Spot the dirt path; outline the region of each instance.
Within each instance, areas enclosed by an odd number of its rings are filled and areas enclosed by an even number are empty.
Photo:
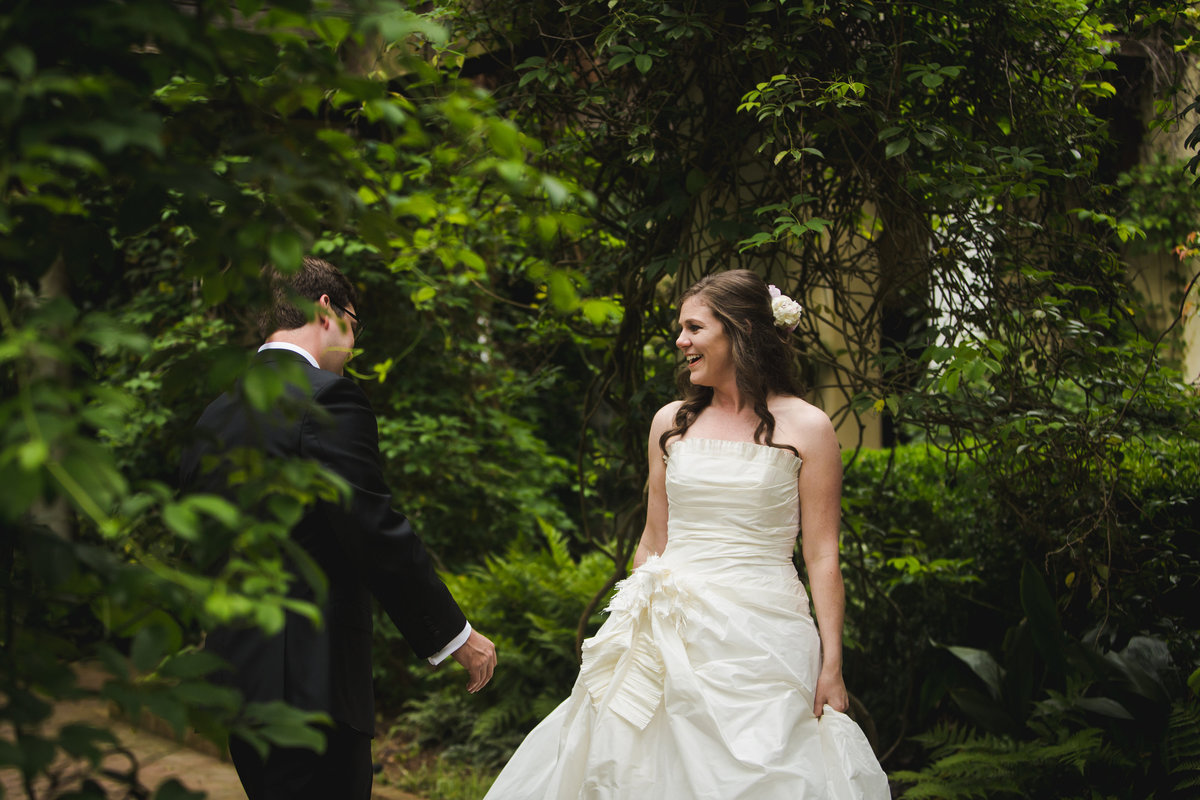
[[[173,777],[193,791],[204,791],[211,800],[247,800],[231,762],[219,755],[211,743],[190,737],[181,742],[173,737],[155,732],[156,725],[135,726],[113,718],[107,703],[99,700],[61,702],[56,707],[47,727],[54,731],[70,723],[81,723],[109,730],[137,761],[142,785],[154,789]],[[0,784],[4,800],[28,800],[19,772],[14,769],[0,769]],[[74,783],[57,787],[56,795],[78,787],[79,766],[61,758],[55,765],[55,773],[75,777]],[[415,796],[377,783],[373,792],[373,800],[422,800]],[[128,771],[131,762],[127,756],[115,752],[104,760],[104,767],[123,772]],[[49,784],[44,779],[33,786],[37,799],[54,796],[45,794]],[[11,739],[10,732],[0,729],[0,739]],[[92,680],[85,669],[81,674],[81,681]],[[107,787],[115,788],[116,784],[108,782]]]

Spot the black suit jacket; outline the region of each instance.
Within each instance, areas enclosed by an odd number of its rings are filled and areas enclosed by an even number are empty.
[[[230,680],[250,702],[282,700],[302,709],[326,711],[336,720],[371,735],[374,729],[371,646],[373,594],[419,657],[428,657],[445,647],[466,625],[465,617],[438,576],[428,554],[406,519],[391,507],[391,495],[383,479],[376,418],[363,391],[351,380],[314,367],[297,352],[269,349],[257,355],[251,370],[274,370],[288,363],[294,375],[298,366],[308,385],[289,385],[284,401],[267,413],[257,412],[245,398],[244,381],[209,405],[198,421],[196,442],[183,455],[180,481],[185,488],[230,496],[228,469],[217,457],[233,448],[256,448],[269,458],[313,460],[326,466],[348,481],[353,492],[348,504],[319,502],[308,509],[290,536],[310,554],[328,578],[328,596],[322,608],[324,624],[318,628],[299,615],[288,613],[283,631],[269,637],[256,627],[219,628],[208,633],[205,647],[228,660],[234,669]],[[315,594],[301,576],[295,577],[289,595],[311,601]]]

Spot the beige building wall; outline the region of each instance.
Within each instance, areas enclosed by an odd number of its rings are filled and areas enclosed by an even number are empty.
[[[1197,312],[1198,302],[1200,298],[1200,286],[1193,286],[1189,295],[1185,300],[1183,306],[1183,330],[1181,336],[1183,343],[1182,371],[1185,381],[1200,389],[1200,316]]]
[[[1198,313],[1198,287],[1194,285],[1186,298],[1181,295],[1188,282],[1200,269],[1200,256],[1191,257],[1182,265],[1176,253],[1156,253],[1135,256],[1130,259],[1130,281],[1144,300],[1145,318],[1139,321],[1144,331],[1153,340],[1175,325],[1159,345],[1158,354],[1168,365],[1179,368],[1185,382],[1200,388],[1200,319]],[[1200,219],[1196,226],[1200,230]]]
[[[817,332],[824,352],[834,355],[832,363],[820,362],[813,366],[809,400],[829,414],[834,424],[843,451],[858,448],[879,449],[882,445],[882,419],[877,411],[870,409],[856,413],[851,404],[853,398],[847,386],[847,377],[867,372],[875,373],[876,369],[870,360],[878,351],[879,340],[876,332],[874,346],[855,353],[849,346],[833,315],[837,306],[834,287],[825,286],[800,301],[816,320]],[[854,315],[860,317],[870,313],[877,287],[868,284],[852,274],[848,283],[837,290],[844,302],[855,306]]]
[[[1148,335],[1155,337],[1174,327],[1163,340],[1158,353],[1167,363],[1180,369],[1186,382],[1200,389],[1200,320],[1197,315],[1200,304],[1200,286],[1194,284],[1186,297],[1182,294],[1192,279],[1200,272],[1200,256],[1190,256],[1181,261],[1177,253],[1168,244],[1163,251],[1130,258],[1130,280],[1144,300],[1148,318],[1141,320]],[[1139,156],[1144,163],[1162,155],[1181,164],[1197,154],[1183,144],[1198,120],[1196,112],[1184,116],[1168,128],[1148,131]],[[1200,66],[1193,60],[1187,68],[1181,88],[1174,101],[1177,112],[1189,105],[1200,92]],[[1150,120],[1155,117],[1153,85],[1143,99],[1143,119]],[[1192,229],[1200,233],[1200,218],[1192,221]],[[1200,192],[1200,187],[1188,187],[1187,191]],[[1200,235],[1192,246],[1200,249]],[[1151,69],[1160,68],[1151,58]]]
[[[869,282],[853,269],[815,280],[816,286],[804,296],[793,297],[805,308],[806,318],[801,326],[816,326],[817,345],[807,345],[804,367],[809,400],[830,415],[843,450],[881,447],[882,425],[880,414],[870,409],[856,414],[852,407],[854,378],[874,371],[873,359],[878,351],[878,325],[876,305],[877,282]],[[679,250],[690,255],[673,282],[664,282],[666,290],[674,297],[704,273],[706,265],[718,262],[731,267],[742,267],[773,277],[784,288],[815,282],[804,263],[781,252],[769,258],[756,251],[730,256],[728,240],[710,235],[708,223],[716,210],[753,207],[762,201],[754,196],[752,188],[766,182],[761,156],[756,152],[759,142],[746,142],[739,182],[732,189],[724,183],[709,187],[697,197],[691,210],[691,223]],[[826,233],[821,249],[855,252],[865,250],[874,222],[874,214],[866,213],[865,227],[831,248]],[[875,346],[849,345],[843,330],[874,331]],[[786,274],[790,277],[782,282],[778,276]],[[875,272],[873,268],[867,270],[869,279]],[[832,279],[839,282],[837,286],[828,284]]]

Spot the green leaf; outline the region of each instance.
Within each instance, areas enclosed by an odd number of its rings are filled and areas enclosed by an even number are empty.
[[[169,778],[158,787],[153,796],[154,800],[204,800],[208,795],[202,791],[192,791],[174,778]]]
[[[469,249],[462,248],[457,250],[455,254],[457,262],[470,271],[476,273],[477,277],[482,278],[486,276],[486,262],[480,255]]]
[[[394,213],[398,216],[413,216],[421,223],[426,223],[435,218],[439,212],[438,204],[429,194],[419,193],[399,199],[394,206]],[[390,219],[386,224],[390,226]],[[386,241],[382,244],[386,246]]]
[[[237,525],[240,519],[240,512],[237,507],[224,498],[217,495],[196,494],[187,496],[186,504],[196,511],[204,513],[216,519],[229,528]]]
[[[14,521],[22,517],[36,498],[40,497],[43,489],[44,473],[40,470],[27,470],[15,464],[11,467],[0,467],[0,520]]]
[[[982,679],[994,699],[999,699],[1002,690],[1004,670],[991,654],[984,650],[959,646],[946,646],[946,649],[966,664],[977,675]]]
[[[565,271],[556,270],[551,272],[548,278],[547,290],[550,301],[557,308],[563,311],[572,311],[579,306],[579,298],[573,283]]]
[[[637,55],[634,60],[636,68],[643,74],[647,74],[654,64],[650,55],[643,53]]]
[[[760,232],[741,242],[739,252],[743,252],[768,242],[774,241],[775,237],[770,233],[764,232]]]
[[[243,618],[253,610],[253,603],[243,596],[224,592],[214,592],[204,598],[204,608],[205,612],[219,622],[229,622]]]
[[[181,736],[186,732],[188,721],[188,714],[186,706],[166,691],[160,690],[142,691],[137,694],[143,701],[146,708],[169,725],[177,736]]]
[[[255,623],[261,628],[266,635],[271,636],[281,632],[286,620],[284,611],[280,607],[260,601],[255,605],[254,610]]]
[[[422,286],[410,294],[410,298],[414,306],[421,308],[428,307],[437,294],[437,289],[432,286]]]
[[[0,767],[14,767],[21,770],[25,760],[24,752],[16,743],[0,737]],[[0,783],[0,800],[4,799],[3,789],[3,785]]]
[[[162,508],[162,518],[167,527],[185,540],[194,541],[198,539],[200,535],[199,519],[191,506],[186,503],[170,503]]]
[[[321,730],[312,726],[320,724],[329,724],[329,716],[322,713],[300,711],[278,700],[268,703],[251,703],[246,706],[245,716],[250,722],[250,730],[258,736],[277,745],[287,747],[298,747],[323,752],[325,747],[325,736]]]
[[[1010,734],[1021,728],[998,702],[978,692],[967,689],[954,689],[949,693],[952,700],[977,724],[992,732]]]
[[[322,752],[325,747],[325,735],[320,731],[309,727],[293,726],[269,725],[257,730],[260,736],[278,746],[283,747],[308,749],[317,752]]]
[[[118,741],[111,731],[80,723],[71,723],[62,727],[58,732],[58,744],[69,756],[86,759],[94,764],[98,762],[102,755],[100,744],[115,745]]]
[[[610,300],[604,299],[586,299],[581,302],[581,311],[591,324],[602,327],[608,320],[618,321],[622,318],[623,311],[621,305]]]
[[[362,239],[381,253],[388,254],[392,252],[391,238],[397,231],[396,222],[387,214],[376,209],[369,209],[362,214],[359,221],[358,232]],[[400,209],[401,203],[397,205],[396,211],[401,214],[406,209]],[[428,217],[421,220],[423,222],[428,221]],[[434,213],[431,208],[430,213]]]
[[[328,15],[320,18],[316,23],[315,28],[326,43],[336,47],[344,41],[354,28],[348,20],[332,15]]]
[[[265,412],[269,410],[284,390],[284,384],[278,373],[271,369],[266,368],[248,369],[241,386],[246,396],[257,410]]]
[[[498,154],[507,158],[517,158],[521,156],[520,138],[517,129],[509,121],[500,119],[487,120],[488,142]]]
[[[266,501],[266,505],[272,516],[285,528],[290,528],[298,523],[304,512],[305,508],[302,498],[292,495],[285,496],[278,494],[272,494]]]
[[[904,137],[888,142],[885,148],[885,158],[890,158],[898,156],[902,154],[908,150],[911,143],[909,138]]]
[[[1122,705],[1116,701],[1109,698],[1080,698],[1074,701],[1075,706],[1084,710],[1114,719],[1134,720],[1133,715]]]
[[[304,243],[300,236],[291,230],[280,230],[272,233],[269,240],[268,249],[270,260],[282,271],[286,273],[293,273],[300,269],[305,249]]]
[[[379,34],[383,41],[394,42],[403,40],[414,34],[420,34],[436,45],[444,45],[448,40],[448,33],[446,29],[427,16],[421,15],[396,6],[391,10],[376,15],[368,19],[369,23],[377,27]]]
[[[165,654],[168,639],[168,635],[164,626],[157,624],[148,624],[141,627],[134,636],[130,652],[131,661],[135,669],[144,672],[149,672],[158,664]]]
[[[1021,603],[1030,626],[1030,630],[1035,646],[1050,668],[1057,674],[1065,673],[1066,662],[1063,646],[1063,636],[1056,607],[1043,579],[1030,562],[1025,562],[1021,574],[1020,595]]]
[[[241,707],[243,699],[239,691],[228,686],[218,685],[201,680],[196,680],[178,684],[172,690],[174,695],[189,709],[203,709],[206,713],[213,710],[218,713],[223,712],[235,712]]]
[[[225,662],[219,657],[204,651],[191,650],[174,655],[164,662],[157,672],[164,677],[193,679],[202,677],[223,667]]]
[[[633,60],[634,54],[631,52],[622,52],[615,55],[609,60],[608,64],[609,70],[616,70]]]
[[[127,148],[141,146],[155,155],[163,155],[162,120],[157,114],[140,111],[128,111],[114,119],[100,119],[88,122],[82,131],[99,142],[105,153],[114,154]]]
[[[5,53],[5,60],[13,70],[14,74],[21,80],[28,80],[33,76],[36,69],[36,59],[32,50],[22,45],[18,44],[9,48]]]
[[[21,738],[20,748],[22,752],[22,771],[27,775],[36,775],[46,770],[53,761],[56,753],[56,748],[52,742],[42,737],[33,735],[27,735]]]
[[[32,471],[37,469],[45,463],[49,456],[49,447],[42,438],[25,442],[18,447],[17,452],[18,463],[23,471]]]
[[[53,706],[33,692],[14,687],[3,710],[6,721],[26,727],[41,723],[50,717],[54,710]]]
[[[565,203],[570,195],[568,188],[559,180],[547,174],[542,176],[541,181],[541,186],[546,192],[548,198],[553,206],[559,207]]]

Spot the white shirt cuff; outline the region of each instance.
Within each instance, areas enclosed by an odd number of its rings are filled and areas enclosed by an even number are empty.
[[[434,666],[438,665],[464,644],[470,636],[472,629],[468,621],[463,630],[442,649],[429,658],[428,661]]]

